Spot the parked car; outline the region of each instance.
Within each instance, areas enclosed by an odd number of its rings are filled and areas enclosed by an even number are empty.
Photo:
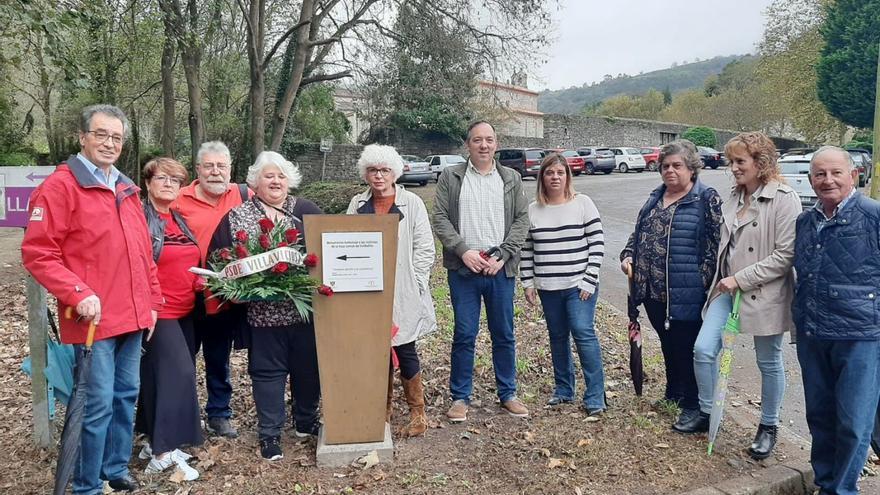
[[[429,162],[430,170],[436,181],[444,169],[450,166],[465,163],[466,159],[460,155],[429,155],[425,160]]]
[[[565,157],[567,163],[573,174],[573,175],[578,176],[585,170],[585,161],[576,151],[567,149],[548,149],[544,151],[546,154],[553,153],[558,153]]]
[[[810,183],[809,177],[811,153],[804,155],[788,154],[778,160],[781,175],[785,178],[786,183],[794,189],[799,195],[803,209],[807,209],[813,207],[818,199]]]
[[[859,171],[859,180],[858,187],[864,187],[872,175],[873,169],[872,159],[868,150],[852,148],[847,150],[850,154],[856,167]]]
[[[646,167],[646,163],[638,148],[620,147],[612,147],[611,150],[615,156],[615,163],[619,172],[626,173],[630,170],[635,170],[638,172],[642,172]]]
[[[614,154],[609,148],[591,147],[581,147],[576,150],[578,154],[584,158],[585,162],[585,174],[592,175],[598,172],[603,172],[609,175],[616,167],[616,162]]]
[[[542,161],[546,154],[543,149],[533,148],[506,148],[496,151],[495,159],[502,165],[518,171],[522,177],[537,176]]]
[[[646,163],[646,168],[650,171],[657,171],[659,168],[659,161],[660,147],[643,147],[639,149]]]
[[[722,153],[714,149],[709,147],[697,146],[698,152],[703,163],[703,168],[717,169],[719,166],[724,165],[724,158]]]
[[[428,162],[417,156],[413,155],[400,155],[404,162],[403,173],[397,180],[397,183],[416,183],[420,186],[425,186],[432,176]]]

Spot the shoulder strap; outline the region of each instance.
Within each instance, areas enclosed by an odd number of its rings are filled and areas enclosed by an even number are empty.
[[[238,185],[241,198],[241,202],[244,203],[248,201],[249,197],[248,188],[247,184],[243,183],[239,184]]]

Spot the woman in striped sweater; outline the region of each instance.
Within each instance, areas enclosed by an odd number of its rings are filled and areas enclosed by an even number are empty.
[[[590,416],[602,413],[606,407],[604,392],[604,376],[600,344],[594,330],[594,316],[598,293],[598,276],[604,254],[604,236],[598,211],[590,198],[575,191],[572,185],[572,173],[564,157],[554,152],[544,159],[538,175],[536,201],[529,205],[530,227],[522,254],[520,273],[527,301],[534,306],[540,296],[548,329],[556,389],[547,404],[553,406],[574,400],[575,379],[570,340],[570,336],[574,340],[586,384],[582,405]]]

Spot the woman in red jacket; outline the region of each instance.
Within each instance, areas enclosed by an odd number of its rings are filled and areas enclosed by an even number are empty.
[[[189,445],[198,445],[203,442],[196,386],[194,361],[189,349],[193,347],[193,328],[191,314],[194,307],[196,291],[200,289],[197,277],[188,271],[190,267],[199,266],[200,252],[192,233],[181,216],[169,208],[187,177],[186,169],[178,162],[169,158],[158,158],[146,163],[143,174],[148,196],[144,203],[144,210],[151,236],[153,257],[157,265],[158,277],[165,303],[159,314],[155,330],[144,342],[145,353],[141,361],[141,388],[137,413],[136,429],[146,434],[151,442],[141,451],[140,458],[150,459],[146,473],[158,473],[176,464],[183,472],[186,480],[198,479],[199,473],[185,462],[191,457],[178,448]]]

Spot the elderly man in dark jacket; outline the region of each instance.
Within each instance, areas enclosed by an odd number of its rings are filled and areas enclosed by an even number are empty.
[[[797,332],[797,352],[802,372],[806,403],[806,415],[812,438],[811,462],[821,494],[856,494],[859,475],[866,457],[880,394],[880,324],[877,301],[880,290],[880,204],[862,195],[853,188],[858,174],[847,151],[834,147],[822,147],[814,154],[811,161],[810,181],[819,199],[815,207],[801,214],[797,221],[794,265],[797,275],[793,314]]]

